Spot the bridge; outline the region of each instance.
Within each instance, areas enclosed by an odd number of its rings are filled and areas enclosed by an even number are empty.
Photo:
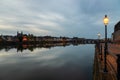
[[[98,39],[72,39],[72,42],[76,43],[87,44],[95,44],[101,41]]]
[[[100,40],[96,39],[85,39],[83,42],[83,43],[88,44],[95,44]]]

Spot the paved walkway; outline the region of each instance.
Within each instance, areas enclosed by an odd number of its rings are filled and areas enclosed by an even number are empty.
[[[120,44],[108,44],[108,52],[109,52],[106,56],[106,63],[105,63],[104,48],[104,44],[99,44],[103,46],[101,48],[103,49],[100,49],[100,46],[98,45],[96,45],[95,53],[94,64],[94,75],[93,80],[120,80],[118,76],[119,76],[119,70],[118,72],[119,66],[118,68],[119,63],[118,65],[118,59],[117,55],[119,55],[120,53]],[[105,66],[106,64],[106,68],[108,72],[104,72]]]

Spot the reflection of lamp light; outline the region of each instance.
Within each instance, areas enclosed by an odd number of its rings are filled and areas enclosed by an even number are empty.
[[[23,36],[23,41],[27,41],[28,40],[26,36]]]
[[[106,55],[108,52],[107,39],[107,25],[109,21],[108,17],[107,16],[106,14],[103,21],[104,22],[105,28],[105,41],[104,54],[104,72],[108,72],[107,70],[106,63],[107,65],[106,59]]]

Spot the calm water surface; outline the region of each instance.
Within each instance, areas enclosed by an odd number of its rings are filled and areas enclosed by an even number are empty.
[[[0,80],[92,80],[94,54],[94,45],[81,45],[77,46],[69,45],[71,46],[63,47],[56,47],[48,49],[49,48],[37,48],[32,52],[28,50],[24,50],[23,52],[17,52],[17,50],[15,49],[10,49],[9,51],[5,51],[3,48],[0,52]]]

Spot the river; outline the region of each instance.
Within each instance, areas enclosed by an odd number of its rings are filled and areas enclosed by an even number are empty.
[[[17,50],[16,48],[8,49],[9,50],[3,49],[1,49],[0,52],[0,80],[92,80],[93,74],[93,72],[94,56],[95,50],[94,45],[89,44],[83,45],[84,44],[76,46],[71,45],[67,46],[59,46],[48,48],[43,48],[45,47],[39,48],[35,48],[35,49],[31,51],[28,49],[24,49],[22,52]]]

